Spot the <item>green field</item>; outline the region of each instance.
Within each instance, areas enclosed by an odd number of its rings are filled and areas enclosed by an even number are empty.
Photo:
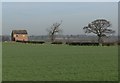
[[[44,45],[36,44],[30,44],[10,43],[3,43],[3,73],[3,81],[32,81],[30,80],[37,81],[61,81],[59,80],[68,81],[117,81],[118,79],[118,50],[117,46],[108,46],[110,47],[104,46],[74,46],[62,45],[58,45],[42,44]]]

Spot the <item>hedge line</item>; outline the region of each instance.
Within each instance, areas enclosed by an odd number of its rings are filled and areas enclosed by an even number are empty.
[[[66,44],[70,45],[74,45],[87,46],[98,46],[99,44],[100,43],[92,42],[66,42]]]
[[[46,42],[43,41],[17,41],[15,42],[27,43],[38,44],[42,44]]]
[[[95,42],[67,42],[65,44],[70,45],[74,45],[77,46],[75,45],[82,46],[99,46],[99,43]],[[38,44],[42,44],[46,42],[44,41],[17,41],[15,42],[27,43]],[[120,45],[120,43],[116,43],[112,42],[114,43],[102,43],[102,46],[107,46]],[[63,42],[55,41],[55,42],[50,43],[52,44],[63,44]]]

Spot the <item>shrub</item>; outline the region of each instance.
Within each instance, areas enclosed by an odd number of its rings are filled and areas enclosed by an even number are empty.
[[[100,43],[92,42],[66,42],[66,44],[70,45],[74,45],[87,46],[98,46],[99,44]]]
[[[115,45],[115,43],[103,43],[102,46],[111,46]]]
[[[53,42],[50,44],[64,44],[61,42]]]
[[[46,42],[43,41],[17,41],[15,42],[27,43],[38,44],[42,44]]]

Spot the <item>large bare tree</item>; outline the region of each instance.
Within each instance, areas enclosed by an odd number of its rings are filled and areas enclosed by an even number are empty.
[[[56,22],[57,23],[53,23],[53,25],[49,28],[51,29],[47,29],[48,32],[52,43],[53,41],[54,43],[55,37],[55,35],[60,32],[62,32],[62,29],[60,29],[60,25],[62,24],[62,20],[60,23]]]
[[[93,33],[97,35],[98,37],[98,41],[100,45],[103,41],[102,38],[103,37],[104,37],[108,35],[108,34],[112,34],[116,32],[114,31],[111,29],[110,30],[111,25],[112,24],[108,21],[104,19],[98,19],[90,23],[82,29],[86,30],[85,31],[85,33]]]

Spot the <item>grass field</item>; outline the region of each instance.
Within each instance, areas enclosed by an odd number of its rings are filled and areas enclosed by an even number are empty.
[[[3,81],[32,81],[30,80],[37,81],[57,81],[61,80],[66,81],[91,81],[117,81],[118,79],[118,55],[117,46],[112,46],[108,47],[104,46],[78,46],[58,45],[54,45],[46,44],[42,45],[36,44],[38,45],[33,44],[29,44],[11,43],[3,43]]]

